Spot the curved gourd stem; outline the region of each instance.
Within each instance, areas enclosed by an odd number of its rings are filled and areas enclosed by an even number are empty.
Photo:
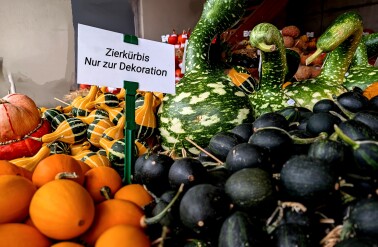
[[[317,44],[317,50],[321,50],[321,52],[317,51],[315,53],[320,55],[323,52],[328,53],[321,72],[320,77],[325,77],[341,85],[344,79],[345,74],[347,71],[362,36],[363,28],[362,18],[357,13],[349,12],[338,17],[318,39]]]
[[[285,76],[287,72],[286,53],[282,36],[279,30],[273,25],[269,23],[260,23],[252,29],[250,36],[250,40],[251,45],[261,50],[261,61],[260,84],[262,88],[265,85],[280,85],[284,82]]]
[[[234,1],[226,0],[207,0],[205,3],[201,17],[190,36],[186,52],[186,58],[185,63],[186,73],[194,72],[201,68],[201,70],[210,69],[211,65],[209,59],[210,44],[214,37],[218,34],[229,28],[229,23],[235,23],[244,14],[246,2],[245,0]]]

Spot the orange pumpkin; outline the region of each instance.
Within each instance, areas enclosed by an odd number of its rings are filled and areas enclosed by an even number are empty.
[[[103,201],[107,199],[113,198],[114,194],[122,187],[122,179],[120,175],[113,168],[105,166],[99,166],[93,168],[85,173],[85,181],[84,186],[92,197],[96,204],[97,203]]]
[[[82,185],[84,182],[84,175],[80,164],[72,156],[65,154],[54,154],[45,158],[39,162],[35,169],[33,173],[32,180],[34,184],[38,187],[40,187],[48,182],[60,177],[58,176],[62,175],[64,179],[65,178],[70,179]],[[77,176],[70,176],[74,174]]]
[[[59,240],[68,240],[76,237],[84,233],[91,225],[93,221],[95,213],[94,203],[91,197],[84,187],[73,181],[64,179],[59,180],[54,180],[45,184],[36,191],[31,201],[29,210],[31,219],[38,230],[48,237]]]
[[[96,212],[94,220],[91,226],[86,233],[85,233],[79,238],[89,245],[94,245],[97,240],[101,234],[111,227],[120,224],[127,224],[135,226],[140,228],[140,222],[144,214],[143,210],[136,204],[132,202],[123,200],[113,199],[109,199],[97,204],[95,210]]]
[[[30,180],[24,177],[15,175],[2,175],[0,178],[0,190],[1,194],[0,199],[0,224],[5,223],[11,223],[20,222],[24,220],[28,215],[28,211],[30,202],[33,196],[36,191],[36,188]]]
[[[31,247],[48,247],[51,245],[51,241],[34,227],[32,226],[20,223],[8,223],[4,224],[0,224],[0,247],[22,247],[26,246]]]
[[[128,200],[133,202],[143,208],[154,201],[154,199],[151,195],[142,185],[138,184],[128,184],[119,189],[115,194],[114,197],[116,199]]]
[[[75,242],[63,241],[61,242],[59,242],[52,245],[49,247],[86,247],[83,245]]]
[[[102,234],[100,236],[96,242],[95,247],[106,247],[110,246],[125,247],[150,247],[151,245],[149,238],[141,228],[130,225],[124,224],[119,224],[111,227]]]
[[[77,160],[77,161],[81,167],[82,169],[82,171],[85,177],[85,173],[91,169],[91,167],[86,163],[80,160]]]
[[[27,136],[34,136],[39,137],[50,132],[50,130],[48,122],[42,120],[40,113],[34,101],[26,95],[20,94],[10,94],[0,99],[0,160],[9,160],[25,156],[33,156],[43,144],[29,138],[24,138]]]
[[[20,167],[8,161],[2,160],[0,160],[0,175],[16,175],[24,177],[29,179],[30,181],[32,178],[32,172],[22,167]]]

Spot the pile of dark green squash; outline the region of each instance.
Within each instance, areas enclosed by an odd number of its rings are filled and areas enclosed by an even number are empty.
[[[209,52],[211,41],[215,35],[227,29],[241,17],[247,1],[209,0],[205,4],[203,13],[189,40],[186,62],[186,75],[179,81],[176,95],[166,95],[158,112],[160,141],[166,153],[151,152],[140,157],[135,162],[134,182],[142,184],[156,196],[156,203],[145,210],[147,214],[156,215],[175,199],[173,205],[162,220],[148,229],[151,239],[160,239],[160,246],[319,246],[378,246],[378,96],[368,99],[363,95],[363,89],[376,80],[378,69],[366,63],[367,50],[377,45],[368,43],[369,37],[362,38],[362,19],[357,13],[349,12],[338,17],[317,41],[318,51],[308,59],[308,63],[323,51],[328,54],[320,75],[316,78],[303,81],[294,81],[288,86],[282,87],[291,73],[287,61],[287,52],[283,47],[282,37],[276,27],[268,23],[261,23],[252,29],[249,43],[261,50],[261,64],[259,80],[250,77],[238,84],[224,72],[231,68]],[[183,185],[183,191],[177,199],[176,192]],[[174,153],[176,158],[167,155]]]

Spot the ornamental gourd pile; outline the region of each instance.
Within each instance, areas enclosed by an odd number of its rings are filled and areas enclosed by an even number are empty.
[[[32,141],[41,147],[29,156],[0,160],[0,194],[0,222],[0,243],[17,246],[27,243],[31,246],[56,246],[67,244],[79,246],[194,246],[279,246],[286,244],[293,246],[342,246],[363,243],[373,246],[378,242],[378,201],[377,197],[378,145],[378,96],[365,97],[363,89],[355,87],[351,91],[344,87],[345,74],[360,43],[362,21],[360,16],[352,12],[341,15],[319,39],[317,54],[329,52],[322,71],[318,77],[303,81],[297,81],[283,88],[283,84],[290,71],[287,61],[289,56],[279,30],[271,24],[261,23],[252,29],[250,43],[261,50],[262,65],[260,78],[256,81],[241,67],[231,68],[210,59],[208,51],[213,36],[225,30],[242,15],[245,1],[207,0],[200,20],[191,35],[188,48],[187,72],[178,85],[177,94],[173,96],[150,92],[139,92],[136,98],[136,160],[133,173],[132,184],[124,185],[122,176],[125,157],[124,126],[127,117],[124,113],[124,89],[117,94],[109,94],[97,86],[92,86],[86,95],[76,97],[69,105],[52,109],[39,109],[23,95],[8,95],[2,102],[2,111],[15,114],[4,128],[9,131],[0,133],[8,148],[16,143]],[[48,133],[34,134],[41,122],[48,123]],[[11,103],[22,106],[22,114],[18,115],[7,106]],[[24,99],[24,104],[11,99],[16,96]],[[346,30],[345,35],[336,35],[341,29]],[[354,68],[364,65],[363,58]],[[17,126],[20,120],[28,124]]]

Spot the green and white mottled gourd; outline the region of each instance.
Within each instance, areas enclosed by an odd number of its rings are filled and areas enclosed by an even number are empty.
[[[256,117],[268,112],[276,111],[288,105],[289,98],[282,92],[282,85],[285,81],[285,77],[288,71],[286,56],[286,50],[284,46],[283,38],[279,30],[273,25],[269,23],[260,23],[253,28],[250,35],[250,41],[251,45],[260,50],[261,68],[260,67],[259,85],[254,92],[248,95],[250,101],[255,111]]]
[[[165,95],[158,112],[158,123],[161,139],[161,144],[164,149],[168,150],[180,150],[185,146],[189,152],[196,154],[200,151],[185,140],[189,138],[202,147],[207,146],[209,141],[214,134],[223,131],[232,129],[235,125],[254,120],[253,110],[245,94],[236,87],[225,73],[225,68],[209,61],[209,50],[211,42],[215,35],[221,33],[238,21],[242,16],[246,7],[245,1],[223,0],[209,0],[205,2],[202,14],[189,39],[186,54],[185,65],[186,71],[184,76],[177,85],[175,95]],[[179,151],[176,154],[182,153]]]
[[[294,101],[295,105],[305,107],[311,110],[316,102],[322,99],[332,99],[332,95],[339,95],[347,90],[343,85],[346,73],[349,67],[362,36],[363,28],[362,19],[360,15],[354,12],[347,12],[340,15],[317,40],[317,49],[305,62],[309,64],[318,56],[323,52],[328,53],[324,62],[321,72],[318,77],[293,83],[284,89],[284,93]]]
[[[371,84],[378,81],[378,67],[373,66],[369,64],[368,59],[368,53],[366,44],[369,44],[370,49],[378,49],[378,33],[372,33],[374,34],[364,35],[362,38],[358,46],[349,69],[345,79],[344,86],[351,90],[355,87],[359,87],[363,90],[367,88]]]

